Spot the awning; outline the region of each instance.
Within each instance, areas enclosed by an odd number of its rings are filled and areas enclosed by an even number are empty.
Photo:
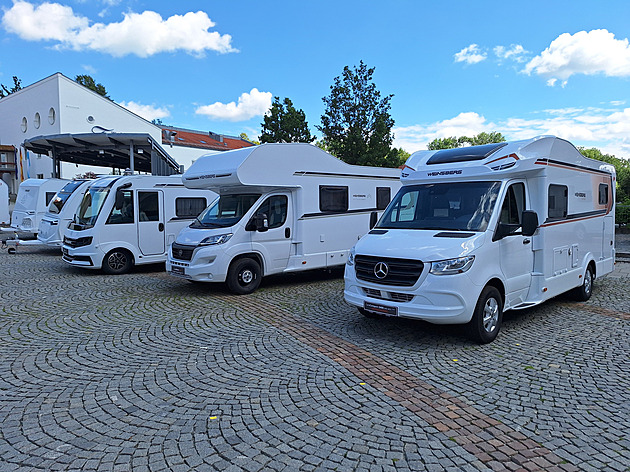
[[[23,146],[26,150],[39,154],[47,155],[53,158],[55,171],[58,175],[59,162],[66,162],[84,165],[107,167],[122,169],[129,168],[134,171],[149,172],[154,175],[172,175],[180,172],[179,165],[150,134],[120,133],[86,133],[82,134],[69,134],[51,135],[34,137],[24,141]]]

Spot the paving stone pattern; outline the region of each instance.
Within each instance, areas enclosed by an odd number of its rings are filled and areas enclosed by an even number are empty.
[[[61,470],[151,471],[487,471],[630,471],[630,381],[629,377],[630,263],[618,263],[614,274],[597,280],[592,299],[578,304],[563,296],[530,310],[506,313],[502,332],[493,344],[481,346],[468,342],[461,328],[396,319],[366,319],[343,301],[341,274],[310,273],[266,279],[258,293],[235,297],[220,286],[193,284],[166,275],[158,265],[116,278],[64,265],[56,251],[21,247],[16,255],[0,254],[0,471]]]

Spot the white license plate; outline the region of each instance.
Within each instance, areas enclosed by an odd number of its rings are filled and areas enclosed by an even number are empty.
[[[183,267],[173,266],[171,268],[171,273],[175,275],[179,275],[184,276],[185,274],[185,270]]]
[[[398,316],[397,307],[387,306],[364,301],[364,309],[367,311],[387,316]]]

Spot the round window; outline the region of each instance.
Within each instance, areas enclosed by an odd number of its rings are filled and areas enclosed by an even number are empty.
[[[21,128],[22,132],[26,132],[28,128],[27,122],[27,118],[25,117],[23,117],[21,123]]]
[[[94,123],[95,121],[94,117],[91,115],[90,114],[87,118],[87,122],[90,123]]]
[[[55,109],[51,107],[49,111],[48,120],[51,125],[55,123],[56,115]]]
[[[34,121],[33,123],[35,128],[38,129],[40,128],[41,121],[40,114],[35,112]]]

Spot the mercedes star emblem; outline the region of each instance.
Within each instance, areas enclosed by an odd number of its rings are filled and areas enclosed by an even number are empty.
[[[388,268],[387,264],[383,262],[380,262],[376,264],[374,268],[374,272],[375,276],[379,279],[383,279],[387,276],[388,272]]]

